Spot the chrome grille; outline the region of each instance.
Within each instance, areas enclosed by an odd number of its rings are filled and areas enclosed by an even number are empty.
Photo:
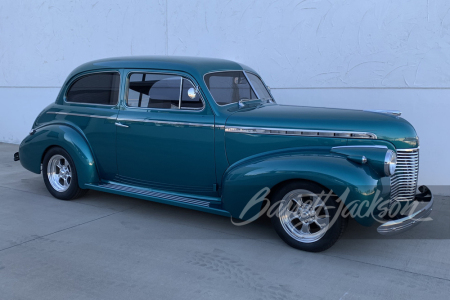
[[[416,192],[417,186],[419,166],[419,148],[415,149],[401,149],[397,150],[397,165],[396,170],[394,174],[391,178],[391,204],[397,201],[408,201],[413,200]]]

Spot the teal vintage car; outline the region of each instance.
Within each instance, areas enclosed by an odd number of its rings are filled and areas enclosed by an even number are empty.
[[[433,202],[431,192],[424,185],[417,191],[419,140],[414,128],[396,112],[350,110],[283,105],[277,104],[270,90],[254,70],[242,64],[220,59],[185,57],[149,56],[102,59],[81,65],[68,76],[56,100],[40,113],[14,157],[27,169],[35,173],[42,172],[44,181],[50,193],[58,199],[69,200],[82,196],[90,189],[144,199],[231,217],[234,223],[242,225],[265,213],[269,216],[278,235],[291,246],[308,251],[322,251],[333,245],[342,233],[349,217],[368,227],[379,221],[378,231],[383,235],[405,231],[431,214]],[[424,204],[409,214],[402,213],[415,200]]]

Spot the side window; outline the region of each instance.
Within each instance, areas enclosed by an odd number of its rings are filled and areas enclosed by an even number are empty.
[[[117,104],[119,95],[120,77],[119,73],[115,72],[103,72],[101,73],[96,73],[84,76],[78,79],[72,84],[67,93],[66,101],[68,102],[94,104],[109,105]]]
[[[181,77],[179,76],[144,73],[133,73],[130,77],[127,105],[133,107],[155,108],[170,109],[179,109],[179,103],[181,84]]]
[[[203,107],[203,103],[201,99],[200,98],[199,93],[195,91],[195,97],[194,94],[189,93],[191,88],[193,89],[195,88],[191,82],[192,81],[186,80],[188,79],[183,79],[182,91],[181,98],[181,108],[188,109],[200,109]]]
[[[176,75],[157,74],[149,73],[132,73],[129,80],[127,103],[128,107],[154,108],[167,109],[197,109],[203,107],[203,103],[197,94],[194,98],[190,98],[188,94],[189,88],[193,87],[192,83],[188,80]]]

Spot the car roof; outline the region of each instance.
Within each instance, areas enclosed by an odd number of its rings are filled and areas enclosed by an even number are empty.
[[[194,76],[202,76],[207,73],[216,71],[235,70],[246,70],[253,71],[251,68],[233,61],[224,59],[199,57],[179,56],[130,56],[128,57],[123,57],[107,58],[88,62],[76,68],[69,76],[69,78],[80,73],[94,70],[105,69],[120,69],[124,68],[133,69],[155,69],[166,70],[183,71],[189,73]]]

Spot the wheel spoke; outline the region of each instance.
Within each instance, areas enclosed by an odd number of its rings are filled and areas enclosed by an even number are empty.
[[[289,209],[290,201],[284,201],[280,204],[279,208],[279,212],[280,216],[283,216],[288,215],[292,212]]]
[[[289,222],[293,222],[291,221],[295,219],[299,217],[298,216],[296,213],[292,212],[291,211],[288,217]]]
[[[326,214],[328,214],[328,210],[327,210],[326,206],[322,206],[317,209],[315,209],[315,215],[318,217],[316,218],[326,217],[330,217]]]
[[[297,199],[297,197],[293,197],[295,198],[292,198],[292,200],[295,204],[294,203],[295,207],[293,208],[297,209],[301,207],[302,203],[301,199]]]
[[[319,218],[316,218],[315,222],[321,229],[328,225],[328,217],[323,217]]]
[[[306,205],[308,204],[307,202],[309,199],[309,197],[304,195],[299,195],[300,200],[299,198],[300,202],[301,200],[302,205]]]
[[[304,224],[303,222],[302,227],[300,232],[303,234],[310,234],[310,231],[309,224]]]

